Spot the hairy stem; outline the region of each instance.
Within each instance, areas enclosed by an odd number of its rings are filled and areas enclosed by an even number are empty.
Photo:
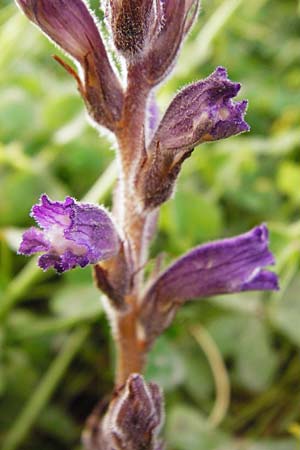
[[[125,383],[130,374],[135,373],[142,373],[146,359],[145,350],[145,342],[139,338],[138,331],[138,321],[136,309],[132,306],[131,310],[128,314],[118,317],[117,326],[117,355],[116,378],[116,385],[118,386]],[[131,303],[136,303],[135,299],[130,299]]]
[[[128,83],[124,101],[123,114],[116,133],[119,146],[121,169],[122,174],[119,181],[119,195],[114,206],[129,245],[132,261],[132,287],[130,295],[125,299],[129,310],[116,318],[117,348],[117,358],[116,381],[117,385],[123,384],[131,373],[142,371],[145,360],[145,343],[138,336],[138,316],[137,312],[140,292],[143,280],[143,269],[148,251],[148,243],[145,237],[147,233],[148,219],[148,213],[140,209],[137,203],[134,187],[134,181],[139,163],[145,154],[145,127],[147,102],[149,95],[149,89],[143,78],[142,70],[137,66],[128,66]]]

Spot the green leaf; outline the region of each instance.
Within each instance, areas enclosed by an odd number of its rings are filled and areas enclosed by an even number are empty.
[[[278,174],[277,179],[278,188],[279,188],[281,192],[289,196],[292,200],[298,204],[300,203],[300,193],[299,189],[300,183],[300,169],[299,165],[294,163],[290,161],[285,161],[280,165]]]
[[[293,282],[286,293],[283,299],[278,302],[273,304],[269,310],[270,318],[273,324],[293,342],[299,347],[300,345],[300,301],[299,297],[300,281],[299,275]]]
[[[222,229],[222,216],[221,211],[217,204],[210,199],[205,197],[202,193],[194,190],[185,190],[181,189],[176,192],[175,197],[162,208],[160,223],[162,229],[170,235],[170,241],[175,244],[179,251],[184,251],[190,246],[196,245],[206,240],[210,240],[216,238]]]
[[[249,318],[244,320],[244,326],[238,342],[236,354],[236,363],[235,374],[237,381],[247,388],[253,391],[260,392],[268,388],[271,384],[275,375],[278,365],[278,356],[272,347],[269,333],[265,325],[260,321],[255,318]]]
[[[146,373],[146,377],[149,381],[153,381],[159,384],[164,390],[170,390],[182,383],[185,377],[185,368],[180,353],[172,342],[167,337],[163,336],[159,338],[149,356],[149,358]]]
[[[297,445],[295,441],[296,440],[290,439],[281,439],[279,440],[267,440],[250,445],[246,450],[297,450]]]
[[[167,440],[172,449],[181,450],[218,450],[225,449],[229,442],[228,438],[224,433],[210,428],[207,422],[200,412],[192,408],[180,404],[168,412],[168,416],[166,431]]]
[[[56,315],[67,318],[78,318],[93,317],[99,315],[102,311],[102,309],[99,292],[96,288],[91,285],[80,284],[75,286],[65,286],[56,292],[51,301],[51,309]]]
[[[224,356],[234,358],[234,378],[236,382],[249,390],[259,392],[269,387],[277,370],[278,364],[278,356],[272,346],[271,338],[266,324],[254,317],[248,317],[244,314],[232,314],[231,316],[221,317],[211,322],[208,326],[208,330]]]

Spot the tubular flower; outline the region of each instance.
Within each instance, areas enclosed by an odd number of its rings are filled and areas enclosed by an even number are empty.
[[[18,252],[25,255],[43,252],[38,261],[39,266],[44,270],[54,267],[56,271],[60,273],[78,266],[84,267],[89,264],[94,264],[100,261],[109,259],[116,255],[120,248],[121,242],[115,227],[109,215],[106,210],[95,205],[79,203],[67,196],[64,202],[53,202],[45,194],[41,196],[39,204],[33,206],[31,214],[41,229],[32,227],[23,234],[23,238]]]
[[[266,225],[261,225],[244,234],[231,238],[206,244],[195,248],[180,258],[160,275],[147,292],[141,305],[141,321],[146,330],[147,336],[151,341],[163,331],[171,322],[179,306],[191,299],[200,298],[229,293],[260,290],[265,291],[278,289],[278,282],[276,274],[264,268],[274,264],[274,258],[268,247],[268,231]]]
[[[172,193],[174,185],[182,163],[191,153],[196,145],[203,143],[223,139],[250,130],[244,119],[244,115],[247,107],[247,101],[233,102],[232,100],[240,90],[241,85],[228,80],[226,69],[218,67],[213,74],[204,80],[195,83],[185,88],[174,98],[161,121],[159,126],[147,150],[147,157],[142,162],[142,166],[137,178],[137,190],[144,206],[149,208],[158,206],[169,198]]]

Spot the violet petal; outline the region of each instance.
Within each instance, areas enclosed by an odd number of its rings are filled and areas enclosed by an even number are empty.
[[[171,103],[165,115],[153,140],[152,146],[159,144],[162,149],[175,150],[177,152],[183,149],[190,149],[203,142],[218,140],[250,130],[244,119],[247,103],[248,102],[244,101],[234,103],[232,100],[238,93],[241,87],[239,83],[234,83],[228,79],[226,69],[218,67],[213,74],[204,80],[192,84],[183,89],[174,99]]]
[[[49,251],[50,243],[44,235],[44,233],[35,227],[31,227],[26,231],[24,232],[21,244],[19,250],[19,254],[30,255],[38,252]]]

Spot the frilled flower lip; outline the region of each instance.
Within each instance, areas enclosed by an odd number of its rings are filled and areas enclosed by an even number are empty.
[[[88,264],[94,264],[101,260],[109,259],[118,253],[120,245],[120,239],[110,216],[105,209],[96,205],[79,203],[71,197],[67,197],[63,202],[52,202],[47,195],[43,193],[39,204],[33,206],[30,215],[35,219],[41,230],[33,226],[23,234],[23,238],[19,250],[20,254],[29,255],[41,252],[45,253],[39,257],[38,264],[44,271],[52,267],[58,272],[63,272],[78,266],[84,267]]]
[[[241,88],[241,83],[233,82],[228,78],[227,70],[223,67],[219,66],[212,74],[205,79],[192,84],[184,88],[172,101],[163,118],[151,145],[156,146],[158,141],[160,144],[160,148],[179,151],[183,149],[190,150],[200,143],[218,140],[249,131],[250,127],[244,118],[248,104],[247,100],[235,101],[232,100],[239,92]]]

